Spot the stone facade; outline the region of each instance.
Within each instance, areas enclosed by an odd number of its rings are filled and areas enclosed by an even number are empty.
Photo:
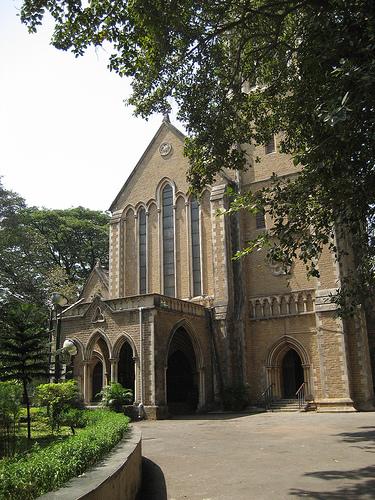
[[[225,217],[217,214],[220,209],[227,207],[226,186],[235,183],[240,190],[257,190],[266,185],[274,172],[282,176],[297,176],[298,170],[286,155],[279,154],[276,145],[275,152],[266,154],[263,147],[249,148],[250,169],[238,175],[225,170],[203,194],[198,204],[189,196],[186,178],[187,161],[183,154],[184,136],[166,120],[158,131],[111,206],[109,275],[98,265],[92,273],[78,302],[63,313],[62,329],[64,337],[74,341],[79,349],[74,361],[74,375],[79,381],[86,403],[92,401],[103,385],[116,380],[133,388],[135,404],[143,404],[148,418],[164,418],[170,411],[207,410],[219,404],[224,389],[247,384],[252,404],[260,403],[264,391],[271,387],[273,398],[293,398],[302,384],[305,393],[313,397],[319,410],[350,410],[370,407],[373,402],[373,388],[369,348],[375,345],[370,324],[360,310],[354,319],[343,321],[337,317],[330,299],[340,281],[340,270],[332,255],[325,250],[319,262],[320,278],[308,280],[303,265],[297,261],[288,276],[265,260],[264,251],[256,252],[239,261],[233,261],[230,256],[246,242],[271,225],[270,219],[259,225],[254,215],[242,214]],[[251,160],[258,156],[260,163]]]

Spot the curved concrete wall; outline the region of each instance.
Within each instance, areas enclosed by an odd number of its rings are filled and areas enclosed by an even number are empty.
[[[131,427],[129,432],[125,438],[115,447],[111,453],[92,468],[85,472],[81,477],[72,479],[66,486],[54,492],[48,493],[38,498],[46,500],[134,500],[141,486],[141,468],[142,464],[141,433],[138,429]]]

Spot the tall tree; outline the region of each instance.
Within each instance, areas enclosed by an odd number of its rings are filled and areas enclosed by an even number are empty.
[[[269,239],[258,241],[248,246],[267,244],[271,257],[288,265],[296,256],[305,261],[309,274],[319,274],[315,263],[327,242],[340,259],[340,253],[332,237],[335,227],[343,227],[341,237],[350,232],[355,256],[354,271],[343,284],[341,299],[344,307],[358,303],[375,290],[374,261],[372,239],[366,236],[374,234],[374,206],[375,184],[374,168],[375,96],[375,3],[371,0],[221,0],[215,2],[140,0],[131,1],[91,0],[87,2],[64,0],[24,0],[20,18],[34,32],[48,10],[56,22],[52,42],[59,49],[72,51],[77,56],[82,55],[89,45],[109,44],[112,50],[109,68],[122,76],[133,76],[133,93],[128,101],[136,107],[136,113],[142,116],[167,110],[171,96],[179,104],[179,117],[186,125],[189,135],[185,149],[191,163],[189,179],[198,191],[224,167],[242,169],[247,166],[247,149],[243,144],[266,143],[274,133],[283,133],[281,152],[292,153],[295,163],[302,166],[302,174],[296,179],[275,179],[275,185],[263,193],[263,203],[276,222]],[[236,200],[236,206],[258,210],[260,202],[250,196]]]
[[[51,291],[58,291],[63,293],[73,300],[76,296],[85,279],[94,267],[97,259],[101,259],[104,265],[108,262],[108,224],[109,218],[106,213],[91,210],[80,207],[63,210],[40,209],[35,207],[27,208],[23,199],[3,187],[0,183],[0,297],[15,296],[32,303],[44,304]]]
[[[15,380],[21,381],[23,388],[23,396],[27,410],[27,419],[28,439],[31,440],[31,428],[30,405],[29,386],[32,381],[39,378],[46,378],[48,374],[48,335],[45,331],[46,318],[38,306],[21,302],[14,299],[0,306],[0,360],[1,370],[0,381]]]

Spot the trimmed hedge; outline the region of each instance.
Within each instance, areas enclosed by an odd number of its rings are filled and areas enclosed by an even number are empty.
[[[42,449],[34,449],[27,456],[16,459],[3,460],[0,464],[0,500],[6,499],[29,500],[60,487],[72,478],[79,475],[109,452],[123,437],[128,428],[129,419],[124,415],[104,410],[88,411],[89,417],[88,426],[80,431],[75,435],[54,443]]]

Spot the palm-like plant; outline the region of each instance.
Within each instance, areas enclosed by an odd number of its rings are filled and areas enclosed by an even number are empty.
[[[23,387],[23,396],[27,410],[27,419],[28,439],[31,440],[30,399],[28,389],[29,384],[35,379],[40,378],[45,378],[48,374],[48,335],[43,328],[43,324],[45,324],[45,317],[40,308],[33,304],[12,300],[1,306],[0,313],[0,363],[1,367],[0,380],[4,381],[9,380],[17,380],[21,382]]]
[[[131,389],[124,388],[119,382],[114,382],[109,385],[103,388],[99,395],[101,398],[101,406],[107,407],[116,411],[121,411],[122,407],[127,404],[131,403],[133,398],[133,393]]]

